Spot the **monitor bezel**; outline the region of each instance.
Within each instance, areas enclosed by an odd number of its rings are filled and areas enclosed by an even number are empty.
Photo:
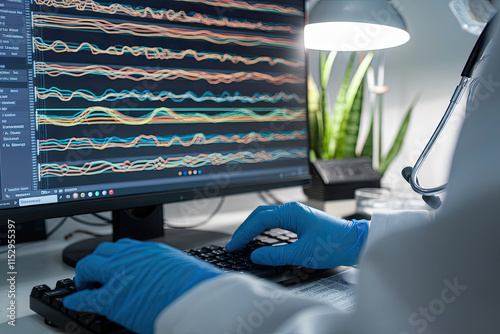
[[[45,219],[116,210],[171,203],[195,200],[199,198],[211,198],[238,194],[242,194],[266,190],[296,186],[300,186],[309,184],[311,179],[310,174],[291,178],[285,181],[275,182],[263,182],[239,183],[226,186],[217,187],[218,193],[213,195],[209,192],[202,192],[203,186],[182,190],[175,190],[128,195],[87,200],[82,200],[67,202],[10,208],[0,210],[1,222],[6,222],[8,219],[16,222],[27,222],[39,219]]]

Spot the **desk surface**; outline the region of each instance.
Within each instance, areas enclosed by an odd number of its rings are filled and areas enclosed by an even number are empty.
[[[74,268],[63,264],[61,258],[62,250],[71,243],[89,237],[84,235],[78,235],[67,241],[63,237],[76,229],[87,229],[84,226],[70,220],[47,240],[43,241],[17,245],[16,252],[16,327],[8,326],[7,309],[9,301],[7,297],[8,291],[8,285],[5,277],[0,282],[0,333],[63,333],[44,324],[42,318],[37,315],[29,309],[29,295],[33,286],[43,284],[54,286],[56,281],[60,279],[74,276]],[[264,204],[255,195],[249,194],[228,197],[224,206],[228,208],[238,208],[237,211],[223,211],[214,216],[210,222],[196,229],[224,232],[231,234],[256,206]],[[329,202],[327,206],[321,208],[330,213],[339,216],[353,214],[356,205],[353,200]],[[307,202],[301,192],[294,188],[276,191],[276,195],[283,200]],[[6,253],[0,253],[0,266],[6,277],[8,270]],[[110,233],[110,227],[98,227],[91,230],[98,233]],[[210,214],[210,210],[197,217],[191,217],[192,221],[201,221]],[[47,230],[52,229],[60,219],[47,221]],[[241,208],[242,199],[247,203],[247,208]],[[317,207],[320,203],[306,203]],[[218,199],[214,199],[212,203],[216,206]],[[0,252],[4,251],[6,247],[1,247]],[[248,203],[255,203],[255,205],[248,205]]]

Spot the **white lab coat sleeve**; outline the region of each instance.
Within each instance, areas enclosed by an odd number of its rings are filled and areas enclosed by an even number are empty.
[[[167,308],[158,317],[155,325],[156,333],[204,333],[209,334],[214,333],[272,333],[295,314],[309,308],[324,308],[331,312],[331,308],[308,299],[293,295],[277,285],[254,278],[247,275],[237,274],[225,274],[204,282],[193,288]]]
[[[406,228],[375,240],[361,260],[356,309],[350,313],[343,313],[331,307],[290,295],[271,284],[245,276],[228,275],[219,277],[195,287],[164,310],[156,321],[156,333],[297,333],[332,334],[336,333],[377,334],[498,333],[500,326],[499,307],[500,285],[497,280],[500,275],[500,221],[498,209],[500,204],[500,178],[498,174],[500,162],[500,36],[495,26],[495,36],[489,49],[490,55],[476,70],[480,81],[474,88],[468,114],[459,138],[451,169],[447,195],[439,214],[434,222]],[[273,294],[283,294],[284,302],[271,304]]]
[[[425,210],[403,211],[396,211],[385,211],[375,212],[372,216],[369,229],[368,237],[363,252],[370,248],[374,244],[387,235],[423,224],[429,223],[434,220],[434,212]]]

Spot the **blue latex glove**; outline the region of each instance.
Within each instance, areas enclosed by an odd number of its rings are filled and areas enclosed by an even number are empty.
[[[78,290],[82,290],[64,298],[63,302],[65,307],[73,310],[94,312],[105,316],[109,319],[133,331],[140,333],[153,333],[155,319],[164,308],[188,290],[204,280],[220,275],[222,271],[205,262],[189,256],[178,250],[164,244],[149,242],[142,242],[129,239],[122,239],[115,243],[105,242],[99,245],[94,252],[77,263],[75,281]],[[90,289],[95,281],[104,285],[98,289]]]
[[[281,246],[268,246],[259,248],[252,252],[251,258],[254,263],[273,266],[288,265],[295,265],[318,269],[334,268],[340,265],[348,266],[357,264],[359,254],[365,242],[368,231],[368,222],[364,220],[360,221],[349,221],[334,217],[323,212],[299,203],[289,203],[281,205],[260,206],[251,214],[235,232],[232,239],[226,247],[229,252],[240,250],[245,247],[247,243],[266,229],[281,228],[295,232],[298,236],[298,240],[292,244]]]

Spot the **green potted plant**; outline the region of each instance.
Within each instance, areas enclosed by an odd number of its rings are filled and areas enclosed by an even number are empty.
[[[320,52],[320,82],[318,88],[310,75],[308,81],[309,121],[311,146],[310,151],[310,161],[327,160],[353,159],[361,157],[372,158],[373,150],[373,115],[369,132],[366,137],[360,134],[360,124],[365,86],[365,78],[375,53],[371,51],[363,55],[354,51],[349,58],[343,80],[339,89],[333,109],[330,107],[327,95],[327,88],[336,54],[336,52]],[[377,171],[382,175],[400,151],[408,126],[413,109],[418,99],[418,95],[413,101],[408,109],[391,146],[386,155],[380,154]],[[382,111],[382,93],[376,93],[376,102],[380,111]],[[358,141],[366,138],[360,151],[356,151]],[[354,69],[355,61],[358,56],[360,60],[358,67]],[[306,191],[307,196],[314,198],[314,195],[310,196],[311,192]],[[360,188],[367,185],[360,184]],[[350,195],[343,198],[350,198]]]

